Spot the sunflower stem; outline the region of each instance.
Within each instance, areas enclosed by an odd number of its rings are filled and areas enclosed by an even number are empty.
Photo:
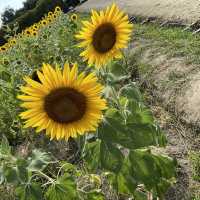
[[[85,135],[83,136],[79,139],[79,143],[80,155],[82,157],[84,153],[86,145],[86,136]]]

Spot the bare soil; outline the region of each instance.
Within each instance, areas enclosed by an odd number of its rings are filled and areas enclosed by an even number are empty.
[[[105,6],[109,5],[113,2],[116,2],[123,10],[132,15],[147,17],[153,17],[160,18],[164,20],[182,21],[184,23],[191,23],[196,21],[200,19],[200,1],[198,0],[114,0],[116,1],[108,0],[89,0],[86,2],[77,9],[80,11],[88,11],[92,9],[100,9],[105,8]]]

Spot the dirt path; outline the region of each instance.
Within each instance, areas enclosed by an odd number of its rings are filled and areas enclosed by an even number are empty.
[[[184,23],[191,23],[196,21],[200,19],[200,0],[114,0],[116,1],[108,0],[89,0],[86,2],[77,9],[80,11],[88,11],[92,9],[99,9],[103,8],[108,5],[109,5],[113,2],[115,2],[128,13],[135,16],[150,17],[155,17],[160,18],[164,20],[176,20],[180,21]]]

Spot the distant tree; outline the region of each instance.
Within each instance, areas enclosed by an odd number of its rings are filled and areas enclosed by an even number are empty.
[[[2,19],[3,24],[6,24],[14,20],[15,16],[15,10],[11,8],[6,8],[4,12],[3,12],[1,16],[1,21]]]
[[[23,5],[23,7],[15,11],[8,7],[2,15],[2,20],[4,25],[7,25],[12,28],[16,22],[19,26],[18,32],[20,32],[27,27],[30,26],[36,22],[38,22],[44,15],[50,11],[53,11],[56,6],[60,6],[64,12],[68,12],[70,7],[74,7],[81,2],[86,1],[84,0],[24,0]],[[4,37],[5,33],[1,27],[0,32],[0,46],[6,42]]]
[[[36,4],[38,0],[25,0],[27,1],[23,2],[23,10],[30,10],[34,8],[35,8]]]

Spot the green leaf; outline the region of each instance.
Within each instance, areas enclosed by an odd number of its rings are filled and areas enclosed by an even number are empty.
[[[131,123],[148,124],[154,124],[154,119],[151,111],[145,106],[141,103],[137,102],[134,100],[129,100],[127,108],[128,110],[128,114],[127,123]]]
[[[120,96],[122,96],[126,97],[131,100],[135,100],[137,102],[143,102],[143,99],[141,94],[138,88],[135,83],[131,83],[126,85],[122,88],[121,89],[119,93]]]
[[[169,187],[172,185],[172,182],[163,178],[164,179],[161,179],[156,188],[156,190],[157,196],[158,196],[163,199],[164,199],[164,195]]]
[[[45,152],[42,152],[36,149],[34,150],[33,151],[32,155],[29,159],[29,163],[28,168],[30,171],[35,171],[40,170],[42,171],[50,162],[51,164],[51,159],[49,155]]]
[[[7,139],[5,136],[3,136],[1,141],[0,150],[0,158],[1,156],[4,157],[6,155],[11,155],[11,148]]]
[[[113,113],[109,112],[109,117],[106,117],[104,123],[102,123],[98,130],[98,134],[100,139],[107,142],[117,143],[127,148],[132,148],[133,144],[134,146],[134,141],[131,139],[130,134],[127,130],[127,128],[123,123],[124,120],[122,118],[119,113],[120,112],[114,112],[113,110]]]
[[[119,77],[126,75],[125,70],[124,71],[122,63],[116,62],[115,63],[114,61],[110,63],[109,66],[108,65],[110,71],[114,76]]]
[[[20,182],[28,182],[28,177],[29,179],[28,174],[27,165],[28,165],[27,161],[23,159],[18,159],[16,163],[17,167],[17,175]]]
[[[74,171],[76,169],[75,165],[72,164],[65,161],[60,161],[60,165],[65,172]]]
[[[159,128],[155,126],[146,124],[137,124],[133,123],[135,124],[128,124],[127,126],[127,130],[130,134],[131,140],[135,142],[132,143],[132,148],[130,149],[136,149],[144,147],[153,146],[151,145],[158,146],[165,146],[166,144],[166,139],[165,135],[161,132]]]
[[[61,177],[54,183],[49,187],[45,195],[47,199],[48,200],[77,200],[78,198],[76,188],[76,184],[74,180],[71,175],[66,174]]]
[[[100,146],[101,142],[102,141],[98,140],[97,141],[89,143],[86,144],[85,151],[84,159],[87,163],[88,164],[87,166],[90,171],[94,171],[99,168],[100,151]]]
[[[96,192],[92,192],[88,194],[87,195],[86,199],[89,200],[105,200],[104,195],[101,193],[94,191]]]
[[[147,200],[147,196],[146,193],[138,190],[139,191],[135,191],[134,194],[134,199],[137,200]]]
[[[157,126],[154,126],[150,124],[146,124],[130,123],[125,125],[124,126],[122,116],[120,119],[119,113],[112,111],[114,112],[109,112],[109,117],[106,117],[104,123],[102,123],[98,130],[99,138],[103,140],[103,141],[110,142],[122,145],[123,147],[131,149],[135,149],[152,145],[166,146],[166,138],[165,136]]]
[[[28,183],[30,184],[21,185],[16,188],[16,192],[17,198],[18,196],[20,200],[40,200],[44,199],[42,197],[42,191],[41,186],[37,183]]]
[[[110,85],[106,85],[103,91],[104,97],[107,99],[111,97],[113,93],[112,87]]]
[[[123,164],[122,170],[121,168],[119,175],[118,173],[117,177],[118,189],[119,193],[124,194],[134,194],[135,192],[136,186],[137,188],[137,183],[135,179],[134,180],[134,175],[132,169],[131,164],[128,159],[126,159]]]
[[[0,79],[4,80],[2,81],[10,82],[11,80],[11,74],[10,73],[6,71],[2,71],[1,73],[0,71]]]
[[[121,81],[125,79],[129,79],[128,78],[130,75],[126,73],[126,72],[122,63],[117,62],[113,61],[114,62],[111,62],[108,66],[110,73],[109,73],[111,77],[112,75],[112,81],[113,83]]]
[[[4,166],[3,171],[4,176],[7,183],[16,184],[20,183],[19,182],[18,176],[17,173],[17,169],[16,167],[12,167]]]
[[[124,157],[120,150],[116,147],[110,143],[106,143],[102,141],[101,143],[100,152],[100,156],[101,164],[102,168],[103,168],[110,171],[117,173],[119,172],[121,168],[123,163]]]
[[[148,190],[155,189],[158,194],[159,190],[159,185],[162,186],[162,190],[166,191],[168,187],[167,187],[163,189],[163,181],[169,181],[175,177],[176,173],[175,164],[174,160],[170,158],[165,156],[157,155],[152,154],[149,150],[144,150],[140,149],[142,150],[135,150],[130,152],[129,157],[131,164],[132,164],[132,168],[135,180],[145,185]],[[167,184],[164,185],[167,186]]]
[[[122,124],[120,120],[116,119],[117,118],[113,116],[116,115],[115,116],[119,113],[111,113],[114,115],[106,118],[105,119],[101,126],[99,127],[98,132],[99,138],[108,142],[110,142],[112,141],[113,143],[118,142],[118,138],[120,134],[124,134],[126,131],[123,124]]]
[[[117,178],[117,174],[116,174],[112,172],[106,172],[105,175],[106,179],[111,186],[117,191],[118,191],[118,185]]]

